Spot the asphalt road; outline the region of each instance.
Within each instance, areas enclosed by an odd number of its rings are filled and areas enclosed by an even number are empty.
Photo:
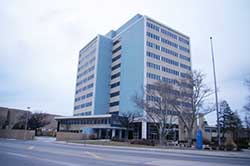
[[[0,140],[0,165],[3,166],[70,166],[140,166],[144,165],[149,166],[169,166],[167,165],[176,166],[222,166],[241,165],[250,166],[250,157],[233,157],[227,156],[223,157],[219,156],[202,154],[183,153],[179,152],[154,151],[150,150],[129,148],[116,148],[101,146],[81,145],[60,143],[48,138],[42,138],[33,141],[11,140]]]

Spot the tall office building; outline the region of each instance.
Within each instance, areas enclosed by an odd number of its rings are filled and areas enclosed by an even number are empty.
[[[190,38],[189,37],[148,17],[138,14],[116,30],[112,30],[105,35],[98,35],[83,48],[80,50],[76,85],[74,108],[74,116],[91,116],[111,114],[114,115],[122,115],[124,112],[137,110],[131,98],[136,93],[141,93],[142,87],[149,86],[153,86],[154,82],[159,81],[163,81],[172,84],[177,84],[178,80],[187,78],[191,72]],[[145,132],[142,132],[142,137],[146,137]],[[142,130],[146,130],[146,127],[142,125]]]

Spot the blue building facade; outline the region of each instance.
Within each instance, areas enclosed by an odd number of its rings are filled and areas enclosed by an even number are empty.
[[[116,30],[112,30],[105,35],[98,35],[83,48],[79,53],[79,57],[74,106],[74,116],[88,116],[105,115],[109,114],[114,115],[122,115],[127,112],[136,111],[144,111],[138,109],[132,101],[132,97],[137,93],[143,95],[142,89],[147,86],[151,86],[157,81],[163,81],[174,85],[178,84],[180,79],[184,79],[189,77],[191,73],[191,60],[190,41],[189,37],[148,17],[138,14]],[[146,133],[148,127],[146,122],[142,122],[141,129],[142,138],[146,138],[149,136]],[[150,100],[155,96],[144,96]],[[190,103],[185,103],[186,107],[190,107]]]

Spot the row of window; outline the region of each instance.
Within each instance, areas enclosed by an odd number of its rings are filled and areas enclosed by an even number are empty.
[[[94,57],[88,61],[83,65],[81,67],[79,64],[78,71],[78,72],[83,69],[89,65],[92,65],[90,64],[94,63],[96,57]]]
[[[161,30],[161,34],[162,33],[176,40],[177,40],[177,35],[176,35],[168,30],[162,28]]]
[[[179,41],[188,45],[189,45],[189,41],[181,37],[179,37]]]
[[[111,107],[119,105],[119,101],[115,101],[115,102],[110,103],[110,107]]]
[[[166,77],[162,77],[162,80],[160,75],[159,75],[147,72],[147,78],[153,79],[156,80],[161,81],[161,80],[166,82],[166,78],[165,80]],[[166,70],[169,70],[164,67],[162,67],[162,70],[168,71]],[[174,71],[169,71],[172,72]],[[176,72],[176,71],[175,70],[175,72]]]
[[[112,54],[114,54],[120,50],[121,50],[121,46],[118,47],[112,51]]]
[[[77,90],[76,89],[76,94],[77,94],[84,91],[89,89],[93,87],[93,83],[90,84],[85,86],[84,87]]]
[[[120,95],[120,92],[118,91],[116,92],[114,92],[110,94],[111,99],[113,97],[115,97]]]
[[[94,78],[94,74],[91,75],[84,79],[78,82],[77,82],[76,86],[78,86]]]
[[[87,94],[80,97],[75,98],[75,102],[77,102],[81,100],[84,100],[85,99],[93,96],[93,93],[91,92]]]
[[[165,77],[162,76],[162,81],[166,83],[173,84],[178,84],[179,83],[176,79],[172,79]]]
[[[187,73],[182,73],[181,71],[180,75],[182,78],[186,78],[190,79],[191,77],[191,75]]]
[[[113,46],[114,46],[120,42],[120,40],[117,40],[113,42]]]
[[[95,48],[94,50],[93,50],[86,55],[82,58],[79,60],[79,65],[84,61],[95,54],[96,50]],[[80,55],[81,55],[81,54],[80,53]]]
[[[159,102],[160,101],[160,97],[149,95],[147,95],[146,98],[147,101]]]
[[[175,48],[178,48],[178,44],[175,43],[164,38],[161,38],[157,35],[149,32],[147,32],[147,36],[158,41],[160,41],[160,38],[161,40],[161,42],[169,45]]]
[[[111,76],[111,80],[116,78],[120,76],[120,72],[117,73]]]
[[[120,63],[112,67],[112,71],[118,68],[120,68],[121,64]]]
[[[176,40],[177,40],[177,35],[169,31],[172,31],[170,30],[166,30],[168,29],[161,28],[161,33],[162,33]],[[160,27],[154,24],[147,22],[147,27],[148,27],[158,32],[160,31]]]
[[[162,68],[162,72],[163,71],[174,75],[179,76],[179,72],[175,70],[165,67],[162,66],[161,70]]]
[[[93,66],[89,68],[83,72],[79,74],[78,73],[77,79],[78,79],[83,76],[94,70],[95,66]]]
[[[175,43],[168,40],[164,38],[161,38],[161,42],[162,42],[171,46],[175,48],[178,48],[178,44]]]
[[[162,61],[176,66],[179,66],[179,63],[176,61],[162,56],[161,59]]]
[[[146,98],[147,101],[158,102],[161,100],[160,97],[154,96],[149,96],[149,94]],[[178,100],[176,104],[178,105],[183,104],[181,105],[187,108],[192,108],[192,104],[187,102],[178,102]]]
[[[110,85],[112,89],[113,88],[114,88],[120,85],[120,82],[115,82],[117,83],[114,83]]]
[[[160,87],[153,84],[147,84],[147,88],[150,90],[155,90],[159,92],[162,91],[166,91],[166,93],[171,94],[178,96],[180,93],[178,90],[163,88],[161,89]]]
[[[160,60],[160,58],[161,56],[151,52],[147,51],[147,53],[146,53],[148,57],[150,57],[154,59]]]
[[[159,26],[156,25],[149,22],[147,22],[147,27],[148,27],[158,32],[160,31],[160,29],[161,29],[161,34],[162,33],[176,40],[177,40],[177,35],[173,33],[172,33],[170,29],[166,28],[160,28]],[[178,38],[180,42],[184,43],[185,44],[189,45],[189,41],[188,40],[184,38],[179,36]]]
[[[84,116],[91,115],[91,111],[86,111],[88,112],[75,113],[74,116]]]
[[[178,57],[178,53],[172,50],[170,50],[164,47],[161,47],[161,51],[174,56],[177,57]]]
[[[147,67],[152,68],[157,70],[161,70],[160,69],[161,66],[150,62],[147,62]]]
[[[91,43],[86,46],[88,47],[86,47],[81,50],[80,49],[80,53],[86,52],[96,47],[96,40]]]
[[[147,27],[148,27],[159,32],[159,29],[161,29],[157,26],[149,22],[147,22]]]
[[[180,67],[181,67],[187,70],[191,71],[191,67],[187,65],[180,63]]]
[[[161,77],[159,75],[147,72],[147,78],[149,78],[160,81],[161,79]]]
[[[108,124],[110,123],[110,119],[80,119],[82,120],[78,119],[74,119],[70,120],[63,120],[59,121],[62,123],[60,124],[69,125],[76,125],[91,124]],[[90,114],[89,113],[85,115],[90,115],[91,115],[91,111]],[[81,114],[82,113],[78,114],[81,115]]]
[[[174,66],[179,66],[179,63],[178,62],[168,58],[160,56],[160,55],[147,51],[147,56],[157,60],[160,60],[169,64],[176,65]]]
[[[160,46],[154,43],[147,41],[147,46],[153,48],[157,50],[160,50]]]
[[[157,35],[149,32],[145,33],[147,34],[147,36],[153,39],[160,41],[160,37]]]
[[[179,49],[185,52],[190,53],[190,50],[187,48],[179,45]]]
[[[121,58],[121,54],[117,56],[112,59],[112,62],[114,62]]]
[[[179,54],[179,58],[186,61],[190,62],[190,58],[181,54]]]
[[[88,107],[92,106],[92,102],[88,102],[86,103],[85,103],[78,105],[74,107],[74,110],[76,110]]]

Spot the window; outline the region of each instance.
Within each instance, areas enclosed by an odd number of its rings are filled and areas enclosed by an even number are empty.
[[[169,73],[174,75],[179,76],[179,72],[175,70],[165,67],[162,66],[162,71]]]
[[[76,86],[78,86],[94,78],[94,74],[93,74],[88,77],[78,82],[77,82]]]
[[[116,78],[120,76],[120,73],[121,72],[117,73],[111,76],[111,80]]]
[[[183,78],[191,78],[191,75],[187,73],[182,73],[181,71],[180,76]]]
[[[157,50],[160,50],[160,46],[154,43],[147,41],[147,46],[153,48]]]
[[[175,79],[171,79],[166,77],[162,77],[162,81],[166,83],[173,84],[178,84],[179,82]]]
[[[147,73],[147,78],[150,78],[156,80],[161,80],[161,77],[159,75],[151,73]]]
[[[112,59],[112,62],[116,62],[115,61],[121,58],[121,55],[119,55],[117,56]]]
[[[175,48],[178,48],[178,45],[175,43],[168,40],[164,38],[161,38],[161,42],[162,42],[171,46]]]
[[[114,46],[120,42],[120,40],[117,40],[113,42],[113,46]]]
[[[157,26],[151,23],[147,22],[147,27],[148,27],[159,32],[159,29],[161,29]]]
[[[114,102],[110,103],[110,107],[116,106],[119,105],[119,101]]]
[[[179,45],[179,49],[185,52],[190,53],[190,50],[189,49]]]
[[[121,65],[122,64],[118,64],[112,67],[112,71],[120,67]]]
[[[92,83],[88,85],[83,87],[84,88],[81,88],[77,90],[76,89],[76,94],[77,94],[84,91],[93,87],[93,83]]]
[[[180,67],[185,69],[191,71],[191,67],[187,65],[180,63]]]
[[[87,104],[86,102],[86,107],[88,107],[92,105],[92,102],[88,102]]]
[[[159,41],[160,39],[160,37],[159,36],[149,32],[147,32],[147,36],[151,38]]]
[[[120,82],[116,82],[116,83],[111,84],[111,88],[112,88],[116,87],[120,85]]]
[[[155,64],[150,62],[147,62],[147,67],[152,68],[158,70],[160,70],[160,65]]]
[[[148,95],[146,97],[147,102],[148,101],[159,102],[160,101],[160,97]]]
[[[86,98],[88,98],[94,95],[93,94],[92,91],[90,94],[89,92],[86,96]]]
[[[179,54],[179,58],[184,60],[190,62],[190,58],[181,54]]]
[[[118,47],[114,50],[112,52],[113,54],[120,50],[121,50],[121,46]]]
[[[171,64],[177,66],[179,66],[179,63],[178,62],[165,57],[161,57],[161,61]]]
[[[121,93],[118,91],[113,93],[112,94],[111,92],[110,97],[114,97],[119,95]]]
[[[161,28],[161,33],[162,33],[176,40],[177,40],[177,35],[176,35],[168,30]]]
[[[155,59],[160,60],[160,55],[158,55],[154,53],[147,51],[147,56]]]
[[[179,37],[179,41],[185,44],[189,45],[189,41],[181,37]]]

